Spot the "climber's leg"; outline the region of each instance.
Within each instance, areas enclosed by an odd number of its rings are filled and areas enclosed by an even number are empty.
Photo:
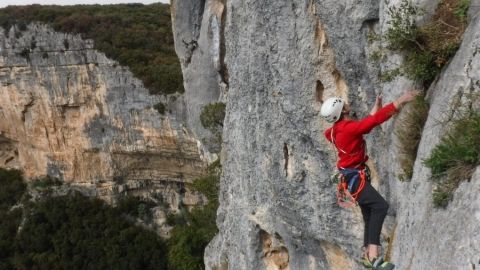
[[[364,223],[364,241],[363,246],[366,250],[368,246],[369,232],[369,224],[370,220],[371,210],[370,208],[364,205],[358,205],[360,206],[363,219]]]
[[[368,210],[362,210],[362,213],[369,214],[367,218],[363,219],[369,223],[364,226],[369,231],[364,233],[367,237],[366,241],[368,256],[370,260],[378,256],[378,248],[380,245],[380,236],[383,223],[388,209],[388,205],[384,198],[373,188],[369,182],[367,182],[363,190],[360,194],[358,198],[358,202],[362,209],[370,209]]]

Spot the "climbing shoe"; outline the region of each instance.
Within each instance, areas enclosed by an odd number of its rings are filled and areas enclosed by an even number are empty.
[[[396,267],[393,264],[387,261],[385,261],[381,258],[376,258],[371,261],[367,258],[363,258],[363,260],[362,262],[365,267],[368,268],[375,270],[392,270]]]
[[[367,257],[363,257],[362,260],[362,262],[363,266],[370,269],[374,267],[373,266],[371,262],[369,261]]]

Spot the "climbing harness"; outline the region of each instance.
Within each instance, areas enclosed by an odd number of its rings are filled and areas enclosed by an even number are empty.
[[[365,169],[341,169],[338,174],[337,179],[337,192],[336,196],[337,198],[337,202],[341,207],[348,208],[352,207],[357,205],[357,200],[359,195],[362,191],[364,189],[367,179],[369,179],[369,170],[366,165]],[[353,191],[355,184],[359,180],[358,186],[355,191]]]

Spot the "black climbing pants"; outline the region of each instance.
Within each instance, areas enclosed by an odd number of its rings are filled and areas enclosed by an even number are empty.
[[[366,248],[369,244],[380,245],[380,236],[383,223],[386,216],[388,208],[388,204],[384,198],[377,192],[371,184],[370,181],[366,181],[364,188],[358,196],[357,201],[361,209],[362,214],[364,222],[364,245]]]

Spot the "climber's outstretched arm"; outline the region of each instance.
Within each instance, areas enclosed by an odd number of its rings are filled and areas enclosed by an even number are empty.
[[[401,108],[404,104],[409,102],[413,100],[419,93],[418,91],[408,90],[402,96],[398,98],[393,102],[380,109],[372,115],[370,115],[363,119],[362,120],[349,123],[350,129],[354,131],[354,133],[361,134],[366,134],[370,132],[373,128],[381,124],[386,121]]]

